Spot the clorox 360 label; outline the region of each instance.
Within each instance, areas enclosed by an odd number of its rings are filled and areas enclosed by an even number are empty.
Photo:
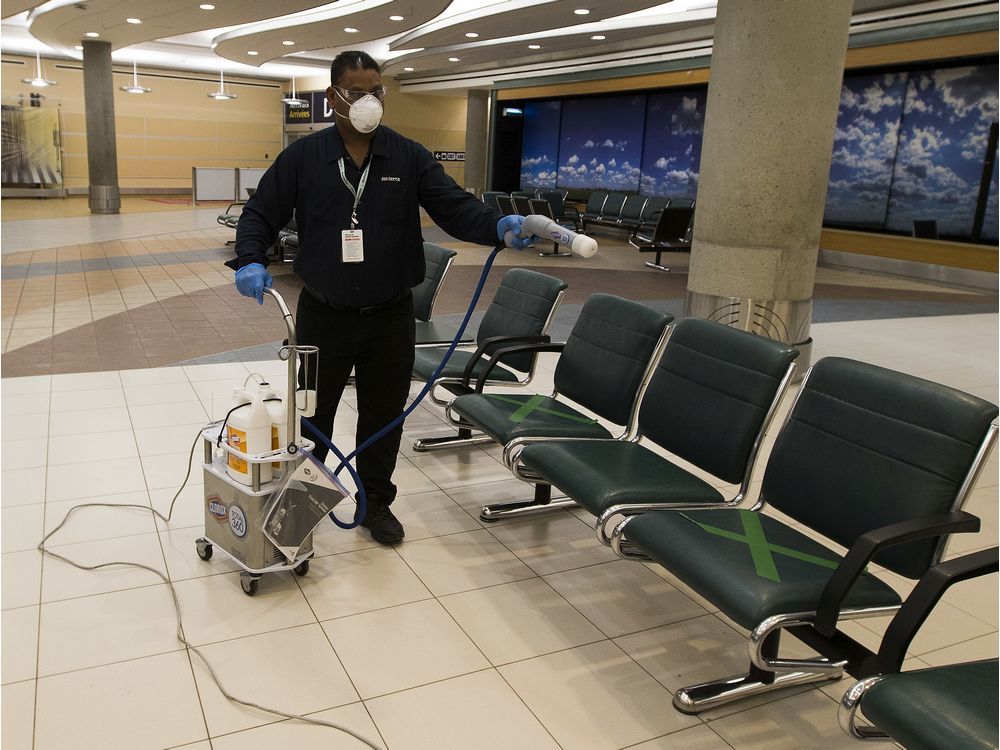
[[[207,498],[207,508],[209,513],[217,520],[221,522],[227,520],[227,510],[226,506],[216,494]]]
[[[228,512],[229,524],[232,532],[238,539],[242,539],[246,537],[248,529],[247,519],[245,513],[241,507],[235,503],[229,506]]]

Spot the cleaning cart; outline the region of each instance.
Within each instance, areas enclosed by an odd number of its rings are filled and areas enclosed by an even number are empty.
[[[288,341],[279,351],[280,359],[287,361],[287,387],[282,398],[286,419],[282,426],[268,424],[266,446],[247,437],[250,430],[235,429],[227,424],[236,410],[259,408],[253,400],[235,406],[224,419],[207,426],[202,433],[204,448],[204,536],[196,540],[196,552],[202,560],[208,561],[216,548],[242,568],[239,581],[246,595],[255,595],[262,574],[290,570],[301,576],[308,574],[310,559],[313,555],[312,524],[348,493],[335,479],[319,477],[328,484],[332,481],[337,487],[331,502],[328,496],[317,504],[298,480],[314,478],[321,473],[318,461],[312,457],[313,442],[300,436],[299,415],[310,416],[315,408],[315,391],[298,389],[298,368],[303,368],[304,384],[315,382],[315,369],[318,365],[318,347],[297,345],[292,317],[281,295],[271,288],[264,291],[274,298],[287,324]],[[277,545],[283,527],[286,533],[295,525],[309,530],[289,547]],[[286,502],[294,493],[292,485],[300,490],[296,502]],[[279,397],[272,392],[267,400],[273,408]],[[296,514],[305,514],[299,519],[291,518]]]

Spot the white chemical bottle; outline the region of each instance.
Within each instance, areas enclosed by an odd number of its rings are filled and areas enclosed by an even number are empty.
[[[268,385],[262,383],[253,393],[243,392],[242,401],[249,404],[236,409],[230,414],[227,426],[227,436],[230,447],[250,455],[257,455],[269,452],[272,448],[271,427],[272,421],[264,400],[272,394]],[[246,460],[230,453],[227,458],[227,473],[235,480],[245,485],[252,485],[251,465]],[[272,466],[270,462],[260,464],[260,479],[261,485],[272,480]],[[241,398],[234,391],[234,401]]]

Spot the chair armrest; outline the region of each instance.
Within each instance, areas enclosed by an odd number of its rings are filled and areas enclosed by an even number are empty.
[[[814,624],[815,629],[823,636],[832,637],[836,631],[841,604],[850,589],[877,552],[887,547],[907,542],[949,533],[976,532],[980,527],[980,519],[962,510],[922,519],[909,520],[875,529],[864,534],[855,541],[829,579],[820,597]]]
[[[616,516],[624,516],[626,521],[630,520],[636,516],[647,513],[665,511],[678,512],[688,510],[728,509],[739,508],[746,498],[743,494],[738,494],[732,498],[718,503],[693,502],[649,503],[622,503],[611,506],[604,510],[598,517],[595,527],[597,538],[606,546],[613,547],[612,540],[613,529],[609,532],[612,519]],[[624,526],[626,522],[622,521],[615,524],[615,528],[621,527],[620,533],[624,535]]]
[[[520,353],[529,352],[560,352],[565,348],[565,343],[538,343],[536,344],[525,344],[508,347],[497,350],[494,352],[486,369],[479,378],[476,383],[475,392],[482,393],[484,386],[488,379],[490,374],[504,356]]]
[[[1000,571],[1000,549],[993,547],[946,561],[933,566],[921,577],[916,586],[893,618],[886,630],[877,657],[877,662],[880,673],[899,671],[908,648],[915,635],[934,607],[950,586],[957,582]]]
[[[491,337],[483,340],[472,355],[463,371],[462,384],[468,388],[476,363],[491,349],[498,351],[502,344],[537,343],[547,343],[551,340],[548,335],[538,334],[536,335],[510,336],[501,336]]]

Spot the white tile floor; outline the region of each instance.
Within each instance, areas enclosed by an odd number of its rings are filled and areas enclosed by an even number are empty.
[[[528,495],[530,488],[508,478],[494,449],[416,455],[405,446],[416,436],[442,429],[437,410],[421,408],[408,425],[396,478],[401,492],[395,508],[407,529],[407,542],[392,550],[374,545],[365,533],[324,525],[315,537],[316,558],[304,579],[286,573],[265,577],[255,599],[241,593],[235,566],[218,555],[207,563],[195,556],[194,539],[202,534],[201,475],[197,469],[168,527],[135,509],[82,510],[49,542],[59,553],[84,563],[132,559],[170,573],[183,608],[186,633],[207,655],[229,689],[253,701],[347,725],[393,750],[456,748],[633,748],[848,748],[856,745],[836,727],[836,702],[850,680],[784,692],[691,717],[673,711],[670,694],[682,685],[741,671],[745,664],[744,634],[657,566],[620,562],[594,540],[585,513],[562,512],[545,519],[484,525],[476,516],[481,504]],[[248,375],[244,365],[227,365],[3,379],[0,391],[2,418],[2,745],[5,750],[187,748],[361,748],[361,743],[328,729],[291,722],[225,701],[200,662],[177,643],[171,598],[161,581],[148,572],[125,568],[85,573],[35,551],[39,539],[81,502],[135,503],[166,510],[182,476],[198,425],[223,413],[230,389]],[[997,401],[997,314],[815,325],[815,356],[848,355],[922,375]],[[997,655],[997,582],[994,576],[954,588],[911,647],[910,668]],[[997,544],[997,456],[993,456],[968,508],[984,518],[983,531],[953,544],[956,553]],[[350,398],[335,425],[339,445],[353,446]],[[873,644],[885,621],[853,623],[855,637]],[[547,358],[536,384],[548,388],[553,361]]]

